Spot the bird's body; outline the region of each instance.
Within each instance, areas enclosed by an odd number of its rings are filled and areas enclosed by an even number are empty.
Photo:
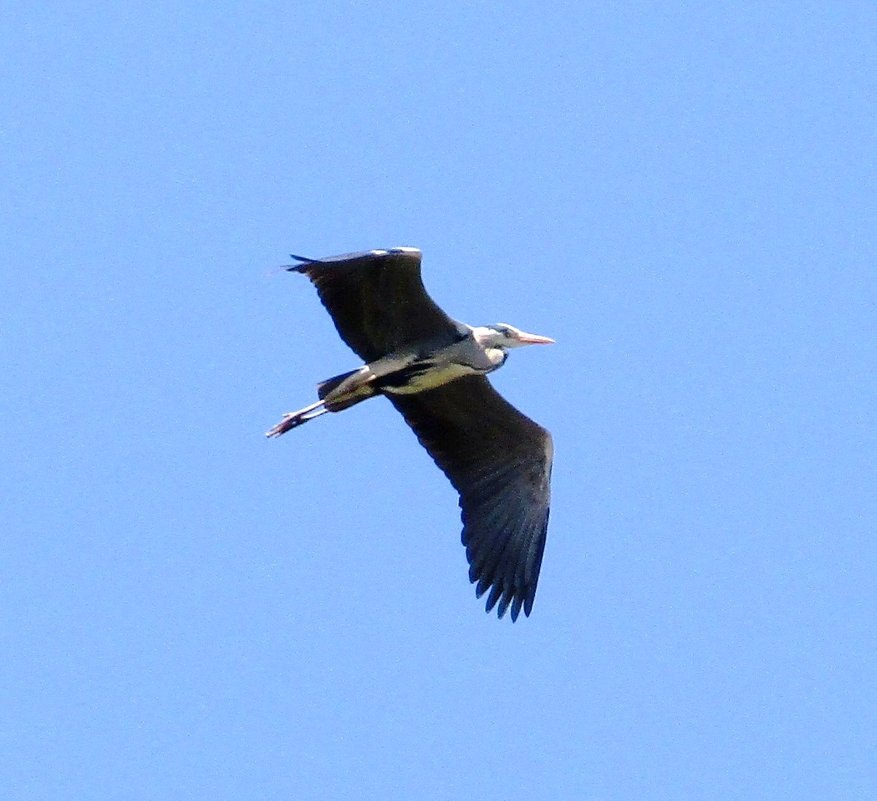
[[[470,564],[470,576],[478,596],[490,588],[487,611],[497,604],[500,618],[510,604],[513,621],[522,607],[530,614],[544,548],[549,507],[552,446],[550,434],[511,406],[491,387],[485,376],[505,363],[508,348],[529,344],[547,344],[554,340],[523,332],[507,324],[473,327],[451,319],[428,297],[420,278],[420,252],[412,248],[395,248],[314,260],[294,256],[301,264],[287,268],[307,275],[315,285],[342,338],[367,364],[318,384],[318,401],[286,416],[266,434],[274,438],[326,412],[338,412],[376,395],[388,396],[459,493],[464,528],[462,537]]]

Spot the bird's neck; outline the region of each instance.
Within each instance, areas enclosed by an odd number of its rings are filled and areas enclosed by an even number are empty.
[[[494,365],[494,369],[498,368],[503,365],[508,357],[508,353],[503,349],[499,347],[486,347],[485,353],[489,361]]]

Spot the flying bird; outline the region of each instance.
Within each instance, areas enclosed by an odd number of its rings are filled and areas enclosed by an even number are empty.
[[[486,612],[496,607],[500,619],[508,609],[514,621],[522,608],[528,617],[531,612],[546,540],[553,447],[550,433],[513,407],[492,386],[485,376],[505,364],[508,349],[527,345],[553,343],[551,338],[528,333],[506,324],[473,327],[450,318],[428,295],[421,280],[421,252],[414,248],[401,247],[314,259],[292,255],[298,263],[285,268],[309,277],[342,339],[366,364],[317,384],[318,401],[295,412],[287,413],[266,435],[273,438],[328,412],[339,412],[376,395],[387,396],[458,492],[463,528],[461,537],[470,567],[469,576],[479,598],[487,591]]]

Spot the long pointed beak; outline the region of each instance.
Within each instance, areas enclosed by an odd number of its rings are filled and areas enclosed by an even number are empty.
[[[523,332],[521,332],[517,340],[523,344],[552,344],[556,341],[551,338],[539,335]]]

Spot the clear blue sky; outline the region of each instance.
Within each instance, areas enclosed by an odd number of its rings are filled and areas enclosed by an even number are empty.
[[[0,10],[0,246],[2,250],[2,531],[0,542],[0,794],[5,799],[332,799],[841,800],[877,798],[877,426],[877,7],[872,3],[397,3],[12,3]],[[283,412],[311,402],[316,381],[357,365],[303,278],[273,271],[291,252],[320,255],[399,244],[421,247],[428,289],[451,314],[473,324],[505,321],[557,338],[557,346],[515,352],[494,382],[511,401],[555,433],[552,523],[533,615],[514,624],[485,615],[468,582],[455,494],[389,404],[378,399],[270,442],[262,434]]]

